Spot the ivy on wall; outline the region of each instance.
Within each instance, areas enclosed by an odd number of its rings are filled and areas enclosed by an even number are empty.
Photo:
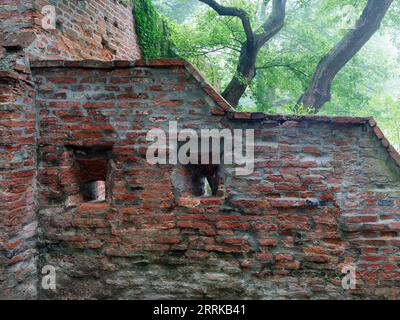
[[[136,29],[136,32],[138,36],[138,41],[142,52],[143,58],[152,58],[175,57],[174,49],[168,35],[168,28],[166,23],[160,16],[152,4],[151,0],[132,0],[133,4]]]

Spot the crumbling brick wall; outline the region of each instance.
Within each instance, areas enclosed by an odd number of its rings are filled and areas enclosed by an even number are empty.
[[[190,65],[180,60],[156,60],[148,62],[44,62],[35,64],[34,72],[37,94],[39,163],[38,180],[39,217],[41,229],[39,266],[52,265],[57,268],[57,292],[41,290],[40,295],[47,298],[349,298],[366,297],[399,298],[399,215],[400,211],[399,186],[399,156],[384,138],[374,121],[367,118],[291,117],[232,112],[227,105]],[[191,171],[179,165],[150,165],[146,160],[146,133],[154,127],[167,129],[169,121],[178,121],[179,127],[197,130],[207,128],[255,129],[255,172],[249,176],[235,176],[231,167],[221,166],[223,193],[205,197],[196,196],[180,184]],[[81,185],[92,180],[105,180],[107,194],[105,202],[88,202],[83,199]],[[341,267],[346,264],[356,266],[357,285],[355,290],[343,290]]]
[[[34,92],[29,74],[29,67],[23,51],[33,42],[32,25],[30,17],[32,1],[10,1],[6,0],[0,2],[0,147],[0,298],[29,297],[35,296],[36,290],[36,233],[37,225],[35,211],[36,142]]]
[[[94,0],[36,0],[34,20],[40,31],[36,40],[29,50],[29,54],[32,60],[51,60],[55,59],[78,60],[86,59],[115,60],[132,60],[140,58],[140,50],[138,46],[132,14],[132,8],[123,1],[113,0],[98,1]],[[43,7],[50,4],[56,6],[56,30],[44,30],[41,26],[43,17],[41,13]]]
[[[0,298],[25,297],[34,296],[36,289],[36,238],[35,240],[37,226],[35,210],[35,191],[36,159],[35,116],[33,99],[34,91],[27,81],[27,76],[24,71],[26,67],[22,64],[17,63],[12,71],[0,71],[0,184]]]
[[[0,298],[95,298],[316,298],[399,297],[399,155],[390,145],[372,119],[268,116],[260,113],[235,113],[189,64],[181,60],[163,60],[126,62],[72,61],[89,58],[98,60],[135,59],[140,55],[133,35],[126,31],[133,24],[129,8],[114,0],[75,0],[67,1],[1,0],[0,5],[0,133]],[[168,122],[176,120],[181,128],[228,128],[255,129],[256,167],[253,175],[240,177],[232,174],[233,167],[220,166],[221,180],[216,195],[200,197],[194,193],[204,185],[192,185],[194,175],[214,168],[190,168],[174,165],[150,165],[146,160],[146,133],[153,127],[165,128]],[[57,8],[58,23],[56,30],[42,30],[40,7],[49,3]],[[41,289],[41,267],[52,264],[57,269],[57,291]],[[341,266],[353,264],[357,271],[357,288],[345,291],[341,285]],[[28,58],[35,60],[64,60],[33,62],[33,79]],[[105,202],[97,199],[104,187],[106,191]],[[115,17],[129,17],[116,23]],[[127,38],[117,44],[122,35]]]
[[[34,98],[29,60],[53,59],[57,58],[70,59],[83,59],[87,58],[103,60],[121,59],[128,60],[140,58],[140,51],[137,44],[131,7],[121,1],[107,0],[98,1],[92,0],[0,0],[0,7],[0,298],[35,297],[37,281],[36,261],[37,257],[36,243],[37,231],[37,222],[35,206],[36,196],[36,118]],[[56,8],[56,30],[42,29],[42,7],[49,4]]]
[[[110,60],[131,60],[138,59],[141,55],[137,40],[131,6],[120,0],[104,0],[100,1],[90,0],[37,0],[15,1],[3,0],[0,4],[0,31],[2,43],[5,37],[10,39],[25,31],[35,32],[35,40],[30,47],[25,50],[30,60],[52,60],[56,59],[77,60],[89,59]],[[42,21],[50,21],[42,9],[49,5],[55,8],[55,24],[50,23],[45,26]]]

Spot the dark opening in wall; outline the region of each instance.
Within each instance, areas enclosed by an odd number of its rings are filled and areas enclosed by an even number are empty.
[[[178,189],[182,192],[190,194],[196,197],[200,197],[223,196],[224,192],[224,183],[220,173],[220,165],[204,164],[188,164],[190,165],[185,165],[180,168],[179,173],[177,177],[175,177],[175,181],[178,185]]]
[[[105,146],[81,147],[72,146],[74,157],[74,165],[77,170],[79,178],[79,191],[82,199],[86,202],[101,202],[109,199],[110,183],[110,167],[111,147]]]
[[[81,189],[84,200],[88,202],[101,202],[106,200],[106,186],[105,181],[101,180],[97,181],[92,181],[83,183]]]

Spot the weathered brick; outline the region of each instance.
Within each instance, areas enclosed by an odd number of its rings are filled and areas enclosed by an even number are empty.
[[[16,269],[20,279],[14,285],[17,298],[21,285],[40,283],[38,268],[43,263],[54,264],[65,276],[57,293],[41,292],[44,297],[71,298],[140,298],[147,296],[182,298],[226,297],[251,298],[301,298],[307,287],[307,298],[353,297],[341,287],[340,271],[344,263],[355,264],[360,285],[357,297],[381,297],[376,292],[388,285],[395,287],[400,243],[397,239],[399,204],[397,189],[399,176],[394,169],[399,155],[382,135],[375,122],[368,118],[305,116],[286,116],[235,112],[189,63],[181,59],[164,59],[110,62],[113,58],[135,60],[140,54],[134,45],[131,8],[110,0],[79,2],[57,1],[58,10],[69,10],[60,22],[72,41],[65,45],[60,30],[41,32],[39,24],[35,26],[41,36],[34,42],[30,56],[56,61],[31,61],[31,67],[17,62],[1,76],[13,81],[0,88],[0,99],[9,109],[0,110],[1,141],[0,176],[0,239],[10,257],[6,266],[0,258],[0,278],[4,279]],[[181,128],[200,130],[204,128],[255,129],[255,171],[247,176],[236,176],[228,166],[217,196],[196,196],[186,189],[192,182],[190,174],[177,165],[150,165],[146,160],[146,133],[153,128],[166,128],[168,121],[178,121]],[[108,194],[105,201],[86,202],[83,192],[86,182],[105,179],[102,189]],[[89,28],[96,23],[92,36],[82,35],[81,21]],[[40,240],[49,245],[45,247],[36,245],[38,225],[40,219]],[[111,43],[117,37],[123,40],[119,47]],[[8,50],[0,50],[0,56],[9,55]],[[110,39],[101,39],[106,33]]]

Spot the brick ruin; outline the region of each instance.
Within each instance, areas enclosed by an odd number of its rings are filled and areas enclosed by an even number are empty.
[[[132,8],[119,1],[107,0],[94,1],[82,0],[0,0],[0,7],[0,178],[0,298],[33,298],[37,296],[38,229],[37,208],[37,163],[38,137],[34,87],[29,61],[38,60],[67,59],[134,60],[140,57],[140,51],[137,44],[132,15]],[[45,5],[55,6],[57,16],[55,29],[44,29],[42,10]]]
[[[316,116],[298,117],[235,112],[188,62],[180,59],[141,60],[134,32],[134,23],[130,6],[111,0],[92,0],[48,1],[57,7],[57,30],[41,29],[41,8],[47,1],[22,1],[0,0],[1,33],[0,64],[0,298],[98,299],[199,298],[289,298],[375,298],[398,299],[400,294],[400,157],[371,118],[322,117]],[[167,128],[170,121],[177,121],[180,129],[255,129],[255,170],[250,176],[235,176],[233,166],[200,167],[192,168],[182,165],[150,165],[146,160],[146,133],[153,128]],[[53,265],[57,271],[57,290],[43,290],[41,286],[42,266]],[[346,290],[341,286],[343,265],[356,266],[357,289]],[[201,179],[211,171],[217,178],[213,195],[202,194]]]

